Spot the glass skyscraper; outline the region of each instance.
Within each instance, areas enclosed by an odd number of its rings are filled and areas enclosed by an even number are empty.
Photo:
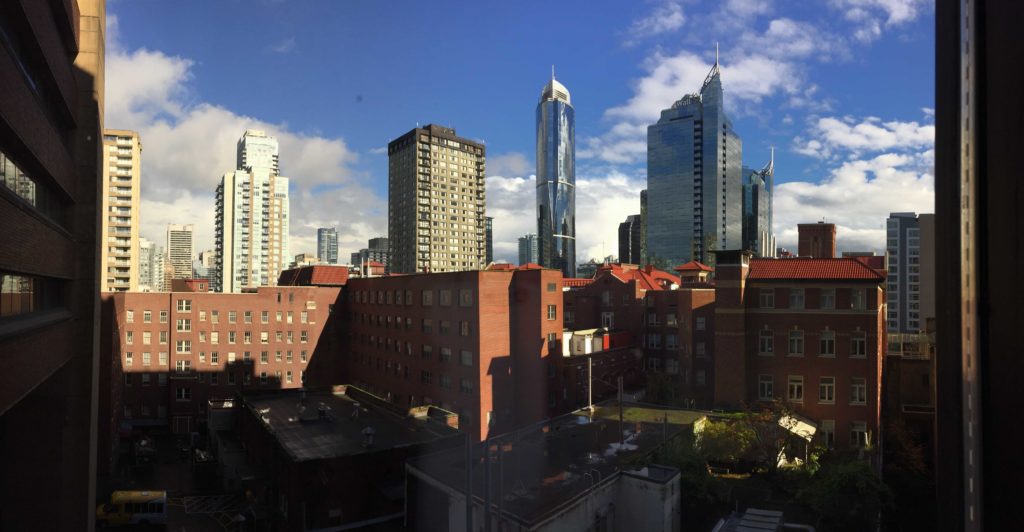
[[[336,228],[332,227],[328,228],[318,228],[317,233],[317,238],[318,258],[323,262],[329,264],[338,264],[338,237]]]
[[[536,186],[537,200],[538,262],[544,267],[562,270],[564,277],[576,277],[575,240],[575,168],[574,109],[571,104],[569,90],[553,78],[543,89],[536,111],[537,141],[537,157]]]
[[[648,127],[647,226],[646,242],[647,261],[663,267],[671,267],[694,259],[712,266],[714,250],[737,249],[742,246],[742,201],[741,170],[742,143],[725,114],[719,65],[717,60],[707,76],[699,93],[686,95],[662,112],[658,122]]]
[[[744,166],[742,171],[743,201],[743,248],[754,252],[757,257],[774,257],[776,253],[775,238],[773,231],[773,199],[774,177],[774,159],[772,151],[772,157],[766,166],[758,170]]]

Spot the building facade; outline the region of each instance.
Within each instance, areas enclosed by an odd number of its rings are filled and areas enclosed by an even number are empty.
[[[772,156],[768,164],[758,171],[745,166],[742,171],[743,181],[743,248],[754,252],[755,256],[762,257],[775,257],[776,242],[773,230],[774,151],[772,149]]]
[[[459,414],[460,426],[481,439],[491,430],[502,431],[543,419],[547,414],[546,368],[549,356],[560,356],[559,344],[563,328],[561,274],[556,270],[531,268],[457,272],[349,279],[345,297],[350,382],[403,407],[434,405]]]
[[[493,261],[493,217],[487,216],[489,217],[485,217],[485,264],[490,265]]]
[[[351,254],[350,262],[354,266],[361,267],[372,262],[377,262],[385,266],[386,271],[390,256],[389,246],[389,242],[387,237],[370,238],[368,242],[368,247]]]
[[[537,235],[532,233],[523,236],[518,239],[518,263],[521,265],[538,263],[538,239]]]
[[[221,292],[239,292],[244,288],[271,286],[292,258],[289,252],[289,179],[279,175],[278,143],[276,139],[259,130],[247,130],[237,143],[237,166],[234,171],[224,174],[216,192],[216,222],[215,239],[217,263],[213,280],[214,290]]]
[[[567,87],[556,81],[552,72],[552,79],[543,89],[536,110],[537,145],[536,158],[537,167],[536,176],[538,263],[545,267],[560,270],[566,278],[576,277],[575,203],[575,114]]]
[[[884,274],[853,258],[830,258],[753,259],[748,251],[720,251],[717,263],[716,288],[714,376],[714,403],[718,408],[783,400],[797,412],[815,421],[823,443],[845,449],[879,442],[885,326]]]
[[[133,131],[105,129],[103,137],[103,163],[102,226],[101,232],[104,236],[104,243],[101,247],[101,291],[117,291],[138,290],[139,262],[139,208],[141,184],[141,154],[142,148],[138,133]]]
[[[814,224],[798,224],[798,257],[821,258],[832,258],[836,257],[836,224],[826,223],[822,221]]]
[[[194,240],[194,224],[168,224],[167,231],[167,261],[173,269],[172,279],[185,279],[193,277]]]
[[[742,244],[742,142],[725,113],[719,65],[717,61],[707,76],[699,92],[687,95],[662,112],[658,122],[648,127],[647,150],[648,173],[647,178],[647,249],[650,262],[665,267],[695,260],[713,267],[713,250],[736,248]]]
[[[926,318],[935,317],[934,289],[934,245],[934,214],[891,213],[887,221],[887,243],[886,250],[888,257],[887,301],[888,305],[887,328],[890,333],[919,333],[925,330]]]
[[[317,256],[324,264],[338,264],[338,237],[336,228],[318,228],[317,233]]]
[[[164,290],[163,276],[165,255],[164,248],[144,238],[139,238],[139,271],[137,285],[137,290],[143,292],[158,292]]]
[[[642,224],[640,215],[629,215],[625,221],[619,224],[618,233],[618,261],[624,263],[642,265],[643,261],[641,251]]]
[[[485,265],[486,244],[485,207],[485,148],[483,144],[457,136],[454,129],[431,124],[415,128],[389,144],[388,224],[391,255],[387,271],[395,273],[441,272],[483,269]]]
[[[15,0],[0,3],[0,202],[0,356],[4,360],[3,384],[0,388],[0,451],[5,459],[0,484],[0,530],[88,531],[94,528],[96,492],[95,477],[98,321],[95,310],[103,271],[98,267],[107,239],[99,221],[108,215],[98,211],[109,191],[102,183],[108,156],[102,147],[103,131],[106,4],[101,0],[46,2]]]

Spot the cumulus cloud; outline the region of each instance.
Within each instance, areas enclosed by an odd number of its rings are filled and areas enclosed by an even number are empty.
[[[224,106],[200,100],[191,88],[193,60],[148,49],[125,50],[117,39],[117,18],[112,16],[108,23],[112,29],[106,64],[107,102],[105,113],[105,127],[139,131],[143,146],[142,165],[142,202],[140,221],[142,236],[164,245],[167,223],[192,223],[196,225],[196,250],[213,247],[214,191],[223,174],[235,168],[236,143],[246,129],[261,129],[278,139],[280,150],[281,173],[291,179],[290,229],[291,253],[315,250],[315,228],[321,225],[338,226],[341,255],[365,246],[368,238],[386,233],[386,202],[361,185],[370,178],[351,169],[358,158],[343,139],[292,130],[287,124],[277,124],[237,113]]]
[[[527,175],[534,170],[534,162],[532,157],[528,159],[525,154],[518,152],[504,153],[506,154],[490,155],[487,156],[487,173],[495,175]]]
[[[640,39],[676,30],[684,25],[686,18],[678,1],[669,0],[659,6],[647,16],[634,21],[627,30],[628,38],[625,42],[626,46],[634,45]]]
[[[934,184],[933,151],[926,150],[915,154],[884,153],[873,158],[848,161],[832,171],[828,177],[820,182],[790,182],[777,185],[775,193],[775,231],[780,246],[795,249],[797,241],[797,224],[824,220],[837,225],[837,246],[842,250],[860,250],[882,252],[885,246],[885,220],[891,212],[909,211],[918,212],[934,212]]]
[[[930,124],[920,124],[915,121],[908,122],[894,121],[883,122],[877,117],[868,117],[858,122],[849,117],[842,118],[825,117],[819,119],[811,126],[808,139],[796,137],[794,150],[798,153],[819,158],[829,158],[848,153],[855,156],[865,153],[893,150],[914,149],[930,146],[934,143],[935,126]]]
[[[929,4],[928,0],[831,0],[830,5],[835,9],[841,12],[846,20],[853,23],[853,37],[862,42],[870,42],[876,39],[881,35],[883,28],[893,27],[914,21]]]
[[[582,262],[594,258],[617,254],[617,234],[618,224],[631,214],[640,214],[639,191],[645,187],[644,180],[616,171],[588,177],[576,177],[576,199],[577,261]],[[517,263],[518,259],[518,238],[528,233],[536,233],[537,227],[535,211],[536,199],[535,176],[523,177],[506,177],[494,175],[487,178],[487,215],[495,217],[494,236],[495,258]]]

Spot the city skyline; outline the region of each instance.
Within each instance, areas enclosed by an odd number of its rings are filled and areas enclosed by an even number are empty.
[[[926,7],[898,13],[870,7],[860,21],[846,20],[837,6],[798,10],[762,2],[758,9],[744,11],[736,1],[718,8],[682,7],[682,22],[670,28],[650,24],[664,4],[606,5],[585,33],[570,29],[554,43],[485,42],[488,55],[509,54],[516,58],[505,72],[474,55],[438,64],[444,83],[433,82],[414,95],[400,94],[391,74],[374,64],[345,64],[355,75],[340,88],[347,95],[313,116],[298,103],[328,100],[320,96],[330,83],[304,88],[300,98],[253,98],[257,93],[283,90],[262,85],[244,94],[228,88],[239,67],[228,63],[236,44],[203,48],[174,38],[186,21],[167,6],[112,5],[109,85],[120,85],[107,111],[107,126],[137,128],[148,145],[144,171],[142,234],[153,240],[152,228],[175,222],[197,223],[197,246],[212,246],[211,176],[195,169],[222,165],[239,128],[263,127],[280,139],[285,174],[293,177],[294,216],[291,234],[296,249],[314,249],[316,227],[338,226],[340,255],[359,250],[368,238],[386,232],[386,158],[382,147],[401,130],[432,121],[450,125],[486,142],[491,153],[488,170],[488,214],[496,217],[495,259],[515,261],[518,236],[537,230],[521,220],[532,208],[535,80],[548,76],[552,61],[583,106],[577,116],[577,202],[592,206],[577,213],[577,263],[600,255],[601,243],[613,241],[618,222],[636,212],[646,167],[635,147],[658,112],[700,83],[714,59],[714,42],[721,41],[721,67],[727,80],[726,109],[743,138],[748,162],[768,161],[770,146],[776,146],[776,233],[781,247],[795,247],[795,223],[827,217],[846,231],[850,248],[884,250],[884,219],[890,211],[927,211],[932,192],[931,46]],[[246,12],[246,21],[277,21],[263,49],[256,45],[252,54],[300,79],[317,54],[334,46],[316,30],[350,24],[334,16],[311,22],[309,10],[299,9],[282,17],[279,5],[267,4]],[[412,16],[438,16],[418,9],[398,15],[395,31],[419,33]],[[902,79],[880,102],[872,90],[881,80]],[[550,48],[579,48],[553,60],[534,60]],[[299,18],[314,29],[285,46]],[[390,48],[389,35],[364,39],[383,54]],[[840,200],[860,195],[883,196],[869,206]],[[462,29],[473,16],[474,8],[458,13],[453,23]],[[215,24],[230,13],[217,7],[202,24]],[[360,7],[352,16],[379,18],[379,10]],[[131,76],[140,70],[153,73],[151,86]],[[455,43],[446,43],[429,57],[449,56]],[[497,18],[515,19],[512,12],[484,17],[485,27]],[[585,37],[587,47],[557,46]],[[884,53],[887,44],[896,42],[897,53]],[[196,154],[186,160],[172,155],[184,152]],[[488,69],[483,75],[469,76],[477,68]],[[372,98],[362,83],[374,85]]]

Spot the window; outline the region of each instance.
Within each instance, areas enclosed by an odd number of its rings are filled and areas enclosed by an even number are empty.
[[[191,401],[191,389],[186,387],[176,387],[176,401]]]
[[[308,312],[306,311],[300,311],[300,323],[304,324],[308,323]]]
[[[460,379],[460,392],[464,394],[469,394],[473,393],[473,383],[471,380],[463,378],[464,379]]]
[[[293,351],[291,350],[287,350],[286,353],[286,363],[292,364],[293,360]]]
[[[450,333],[451,326],[450,321],[446,320],[441,320],[439,323],[439,330],[440,334],[446,335]]]
[[[232,324],[236,323],[237,319],[237,312],[233,310],[229,311],[228,312],[228,323]]]
[[[183,354],[191,354],[191,340],[176,340],[176,353]]]
[[[803,376],[798,376],[790,375],[788,378],[788,399],[793,402],[803,402]]]
[[[804,288],[789,288],[789,308],[794,309],[804,309]]]
[[[294,343],[294,332],[292,331],[287,331],[287,336],[286,334],[287,339],[287,343],[290,344]]]
[[[706,383],[706,374],[704,369],[698,369],[695,373],[695,381],[696,385],[700,386],[704,386]]]
[[[467,321],[460,321],[460,335],[467,338],[470,334],[470,323]]]
[[[427,371],[423,370],[425,371],[421,371],[421,383],[424,384],[428,384],[426,385],[432,384],[432,376],[431,372]]]
[[[804,334],[802,330],[793,330],[789,332],[789,356],[803,356],[804,352]]]
[[[433,290],[423,290],[421,296],[421,301],[423,306],[433,306]]]
[[[134,335],[133,331],[127,331],[125,334],[125,340],[126,344],[130,345],[134,343],[133,342]]]
[[[441,375],[439,379],[439,384],[442,389],[451,389],[451,380],[450,376],[446,375]]]
[[[706,346],[704,342],[697,342],[695,345],[695,354],[698,358],[702,358],[706,356]]]
[[[176,373],[189,373],[191,369],[190,367],[191,361],[187,360],[176,360]]]
[[[214,331],[210,333],[210,343],[214,345],[220,344],[219,343],[219,332],[215,331]]]
[[[473,302],[473,293],[471,289],[459,289],[459,305],[462,307],[468,307],[472,306]]]
[[[820,309],[835,309],[835,289],[833,288],[821,289],[820,304]]]
[[[275,350],[275,362],[282,362],[282,352],[281,350],[277,350],[276,352]]]
[[[696,317],[695,328],[699,331],[703,331],[707,328],[706,327],[705,317]]]
[[[760,400],[769,401],[773,400],[774,394],[773,396],[774,379],[772,375],[766,374],[761,374],[758,378],[758,396]]]
[[[149,386],[151,383],[151,375],[148,373],[142,373],[141,376],[141,382],[143,386]]]
[[[852,447],[864,447],[868,444],[867,428],[866,423],[861,421],[851,422],[850,443]]]
[[[176,322],[176,330],[179,332],[191,332],[191,319],[177,319]]]
[[[158,385],[161,386],[166,386],[167,384],[167,374],[165,373],[158,373]]]
[[[199,342],[201,343],[205,343],[207,338],[206,333],[205,331],[200,331],[199,334]]]
[[[207,314],[205,310],[200,310],[199,313],[199,321],[201,322],[205,322]]]
[[[244,311],[243,317],[244,323],[249,324],[253,323],[252,322],[252,311]]]
[[[160,352],[158,356],[158,362],[160,366],[167,366],[169,362],[168,361],[168,353],[166,352]]]
[[[670,327],[677,327],[678,323],[676,315],[674,313],[670,313],[666,315],[666,325]],[[702,320],[704,318],[699,318]]]
[[[126,352],[125,355],[125,367],[129,367],[133,365],[133,353],[131,352]]]
[[[261,323],[264,324],[268,324],[269,322],[269,311],[263,310],[265,311],[261,311]]]
[[[243,338],[243,342],[246,344],[251,344],[252,339],[252,335],[251,331],[245,331],[244,334]]]
[[[865,309],[866,305],[864,289],[856,288],[851,289],[851,308],[857,310],[861,310]]]
[[[229,331],[228,334],[228,343],[231,344],[235,344],[236,342],[236,332],[234,331]]]
[[[214,365],[218,365],[219,363],[219,353],[216,351],[211,351],[210,363]]]
[[[647,347],[651,348],[660,349],[661,345],[661,334],[652,333],[647,335]]]
[[[557,305],[547,305],[547,320],[555,320],[557,317]]]
[[[246,362],[250,362],[251,360],[251,352],[246,350],[243,354],[243,361]]]
[[[673,350],[678,349],[678,336],[675,334],[666,334],[665,339],[665,345],[666,349]]]
[[[305,364],[308,360],[308,355],[306,350],[301,350],[300,353],[300,361]]]
[[[183,299],[177,299],[177,312],[191,312],[191,300]]]
[[[759,355],[764,355],[769,356],[773,354],[774,348],[774,334],[772,330],[762,330],[759,332],[758,347],[758,351]]]
[[[432,319],[426,319],[426,318],[422,320],[422,329],[423,333],[432,333],[433,323]]]
[[[150,366],[151,364],[151,353],[149,352],[143,352],[142,356],[143,366]]]
[[[850,404],[857,405],[862,405],[866,404],[866,378],[851,378],[851,395]]]
[[[198,356],[199,358],[199,362],[202,363],[206,363],[206,353],[204,352],[199,352]]]
[[[264,331],[260,332],[260,340],[261,344],[268,344],[269,340],[269,332],[267,331]]]
[[[446,347],[442,347],[440,351],[440,360],[443,362],[449,362],[451,359],[451,349]]]
[[[134,311],[132,310],[126,310],[126,323],[134,323]]]
[[[304,331],[300,331],[300,343],[307,343],[308,341],[308,331],[302,330]]]
[[[150,345],[151,343],[151,332],[147,331],[143,331],[143,345]]]
[[[759,308],[774,308],[774,302],[775,290],[772,288],[761,288],[759,291]]]
[[[229,352],[228,355],[228,363],[231,364],[235,362],[236,360],[236,356],[235,352]]]
[[[210,384],[214,386],[218,385],[218,374],[216,373],[211,373],[210,376]]]
[[[824,404],[834,404],[835,400],[835,377],[821,377],[819,380],[819,397],[818,402]]]
[[[287,311],[286,318],[286,323],[291,324],[293,323],[293,311]]]
[[[460,355],[460,361],[461,365],[466,366],[473,366],[473,355],[471,351],[465,350],[461,350]]]
[[[151,323],[152,321],[152,312],[146,309],[143,313],[143,322],[146,323]]]
[[[269,360],[269,352],[267,351],[262,351],[261,354],[260,360],[261,364],[267,364]]]
[[[124,373],[123,376],[124,380],[124,384],[127,386],[131,386],[133,381],[133,374],[131,373]]]
[[[422,355],[421,355],[423,359],[427,359],[431,358],[432,352],[432,346],[428,345],[424,345],[422,348]]]
[[[281,323],[283,319],[283,312],[281,311],[276,311],[276,317],[275,315],[276,321],[277,323]]]
[[[820,432],[822,435],[822,442],[826,448],[833,448],[835,441],[835,420],[822,420],[820,428]]]
[[[439,304],[442,306],[451,306],[451,290],[439,290]]]
[[[830,357],[835,357],[835,332],[827,330],[821,332],[819,342],[819,356]]]
[[[268,382],[268,375],[266,371],[262,371],[261,373],[260,371],[260,384],[267,384]]]
[[[293,372],[289,369],[286,373],[286,383],[293,383]]]
[[[647,314],[647,322],[649,326],[657,326],[659,323],[658,317],[657,313],[653,312],[651,312]]]
[[[850,356],[854,358],[866,358],[866,333],[859,331],[857,331],[851,334],[851,352]]]
[[[168,332],[166,331],[160,331],[159,334],[159,343],[162,345],[166,345],[168,341]]]
[[[602,327],[610,329],[614,328],[614,312],[602,312]]]

